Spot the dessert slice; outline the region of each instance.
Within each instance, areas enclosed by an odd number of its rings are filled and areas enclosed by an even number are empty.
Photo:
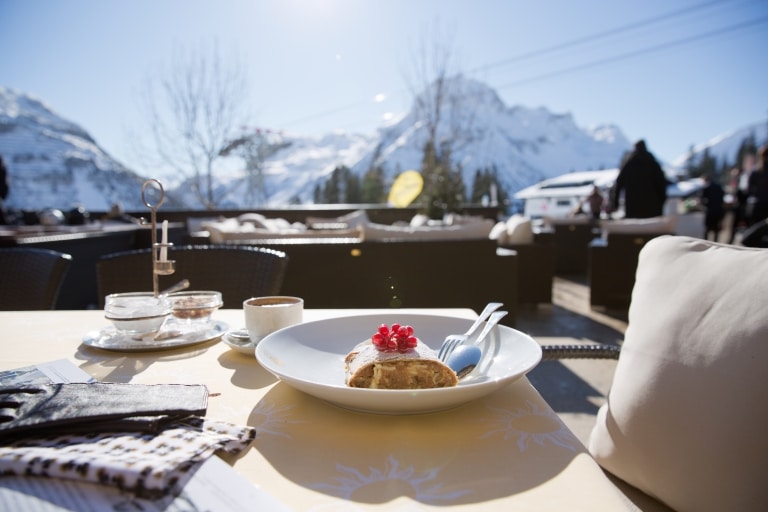
[[[422,389],[457,386],[458,380],[455,372],[438,359],[435,352],[416,338],[412,327],[393,324],[391,328],[382,324],[376,333],[369,339],[357,345],[345,358],[346,384],[351,387],[386,389]]]

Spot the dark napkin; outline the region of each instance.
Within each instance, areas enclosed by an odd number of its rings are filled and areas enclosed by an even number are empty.
[[[207,409],[208,389],[202,385],[161,384],[151,385],[112,383],[67,383],[4,387],[0,388],[0,440],[21,435],[40,435],[72,432],[149,431],[155,431],[169,421],[193,415],[204,416]]]

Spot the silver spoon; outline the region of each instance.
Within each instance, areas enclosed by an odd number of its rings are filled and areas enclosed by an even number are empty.
[[[446,363],[450,368],[454,370],[460,380],[461,379],[470,373],[476,367],[480,360],[483,352],[476,345],[463,345],[458,347],[451,355]]]
[[[159,293],[159,298],[163,298],[170,294],[187,289],[190,285],[189,279],[183,279],[183,280],[173,285]]]
[[[493,313],[481,332],[476,341],[470,345],[462,345],[456,348],[446,361],[446,365],[455,371],[459,379],[469,375],[479,363],[482,356],[482,350],[478,347],[485,339],[502,318],[508,314],[506,311],[499,311]]]

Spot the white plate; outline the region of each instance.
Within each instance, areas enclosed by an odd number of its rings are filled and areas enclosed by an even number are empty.
[[[228,330],[228,324],[218,321],[213,321],[202,324],[190,324],[176,321],[169,319],[160,330],[160,336],[154,340],[141,340],[130,335],[119,332],[113,327],[105,328],[99,331],[92,331],[86,334],[83,339],[83,344],[100,349],[123,352],[143,352],[169,350],[211,341],[219,337]]]
[[[436,350],[448,334],[465,332],[471,324],[471,320],[443,316],[388,313],[384,314],[354,316],[310,322],[284,328],[265,337],[256,347],[256,357],[262,366],[286,383],[299,390],[342,407],[360,411],[387,414],[411,414],[432,412],[451,408],[487,395],[524,375],[536,366],[541,358],[541,346],[530,337],[512,328],[500,326],[498,336],[494,336],[485,344],[483,357],[474,372],[455,387],[418,390],[388,390],[352,388],[345,384],[344,358],[356,344],[370,337],[380,324],[400,323],[413,326],[417,338]]]

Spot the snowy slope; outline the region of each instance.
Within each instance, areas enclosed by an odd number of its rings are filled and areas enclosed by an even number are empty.
[[[48,206],[68,210],[76,204],[81,204],[92,210],[108,210],[111,204],[119,201],[127,208],[139,208],[141,202],[135,191],[140,189],[143,180],[106,154],[96,143],[92,137],[76,124],[66,120],[55,114],[52,109],[36,98],[0,87],[0,151],[9,170],[11,191],[5,205],[9,208],[39,210]]]
[[[543,107],[506,106],[493,89],[477,81],[456,77],[448,84],[455,99],[444,112],[437,133],[437,139],[450,141],[454,163],[460,165],[468,188],[477,169],[496,168],[506,192],[513,194],[544,179],[572,172],[615,168],[631,144],[618,127],[609,124],[590,128],[580,127],[570,113],[555,114]],[[11,194],[6,203],[7,208],[37,210],[52,206],[66,211],[78,203],[90,210],[108,210],[113,203],[120,203],[127,209],[144,209],[139,192],[144,178],[113,159],[77,124],[61,117],[41,100],[18,91],[0,87],[0,151],[10,172]],[[389,181],[404,170],[420,168],[427,127],[413,109],[398,121],[370,136],[337,132],[314,138],[284,135],[287,146],[265,161],[265,187],[268,199],[262,206],[278,206],[294,202],[311,203],[315,186],[322,185],[337,165],[345,165],[361,175],[372,165],[382,166]],[[257,206],[246,192],[244,174],[236,170],[220,176],[219,190],[223,196],[220,206],[224,208],[243,208]],[[695,148],[701,152],[706,146],[713,155],[734,155],[743,137],[755,131],[759,143],[767,139],[764,123],[732,131]],[[164,208],[200,208],[188,186],[183,184],[167,192],[169,198]],[[682,157],[666,167],[681,166],[688,154],[688,148],[681,148]]]

